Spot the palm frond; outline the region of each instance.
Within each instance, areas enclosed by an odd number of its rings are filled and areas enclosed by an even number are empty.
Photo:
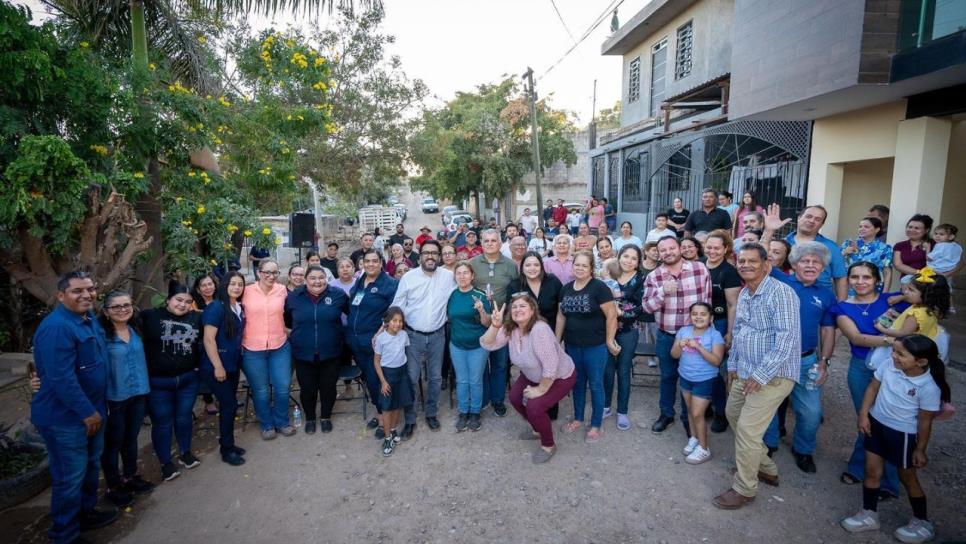
[[[364,10],[382,7],[382,0],[237,0],[171,0],[171,5],[178,9],[203,9],[221,15],[235,15],[255,12],[271,15],[281,12],[287,12],[309,14],[318,13],[325,9],[331,14],[334,8],[353,10],[357,6]]]

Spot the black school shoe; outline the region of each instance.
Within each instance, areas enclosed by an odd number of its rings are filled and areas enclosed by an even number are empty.
[[[710,430],[714,433],[720,433],[724,432],[728,429],[729,425],[728,421],[724,414],[715,414],[710,425]]]
[[[401,440],[407,440],[411,439],[416,429],[416,423],[412,423],[410,424],[405,424],[401,434]]]
[[[230,450],[227,452],[221,454],[221,457],[224,462],[232,466],[239,466],[245,464],[245,459],[239,454],[235,450]]]
[[[149,493],[154,490],[155,486],[151,483],[144,480],[137,474],[124,482],[124,487],[130,492],[136,495],[141,495]]]
[[[377,428],[378,426],[379,428],[379,422],[377,418],[373,416],[367,423],[366,427],[368,430],[372,430]]]
[[[325,420],[320,420],[319,424],[319,428],[322,433],[330,433],[333,429],[333,425],[330,419],[323,419]]]
[[[134,503],[134,494],[121,485],[117,487],[109,490],[105,493],[105,498],[114,505],[120,508],[126,507]]]
[[[655,434],[659,434],[663,433],[666,429],[674,423],[674,416],[660,416],[654,423],[651,428],[651,432]]]
[[[314,434],[316,431],[316,422],[313,418],[312,420],[306,421],[304,431],[307,434]]]
[[[118,511],[103,511],[95,508],[89,511],[80,513],[80,531],[87,531],[95,530],[109,525],[118,519]]]
[[[507,413],[507,409],[504,403],[501,402],[499,403],[494,402],[493,405],[494,413],[499,417],[505,417]]]

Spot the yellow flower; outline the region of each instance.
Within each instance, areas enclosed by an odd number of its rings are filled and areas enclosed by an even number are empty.
[[[328,85],[324,82],[320,81],[313,84],[313,88],[317,90],[324,91],[328,89]]]
[[[222,144],[222,140],[219,138],[215,137],[214,140],[213,140],[216,145],[220,145]]]
[[[270,62],[271,60],[271,56],[268,50],[263,50],[260,56],[265,62]]]
[[[290,151],[289,148],[286,147],[281,150],[282,154],[289,154]]]
[[[325,63],[325,59],[321,57],[318,57],[314,59],[314,67],[318,67]]]
[[[246,230],[242,233],[247,237],[251,237],[253,234],[254,233],[250,230]]]
[[[262,230],[262,234],[268,236],[266,235],[270,235],[272,231],[271,230],[269,227],[264,227]]]
[[[205,44],[207,40],[205,36],[199,36],[198,35],[197,40],[200,44]]]
[[[224,223],[224,218],[220,217],[216,218],[216,224],[220,224]]]
[[[209,261],[211,265],[217,265],[217,261],[214,259],[210,259],[210,261]]]
[[[132,174],[135,179],[139,179],[144,178],[144,173],[139,171],[137,171]]]
[[[324,125],[324,127],[326,131],[326,133],[331,134],[336,132],[337,128],[335,124],[330,122]]]
[[[153,63],[149,63],[148,68],[152,71],[156,70],[156,65]]]
[[[295,180],[296,178],[296,176],[294,175],[289,175],[288,178],[290,180]]]
[[[89,42],[85,41],[81,41],[78,45],[82,48],[88,48],[89,46]]]
[[[223,244],[224,249],[232,249],[233,247],[234,246],[230,243],[227,242]]]
[[[197,123],[195,128],[197,128],[199,130],[203,129],[204,127],[203,123],[199,123],[201,122]]]
[[[200,177],[204,178],[208,178],[208,175],[206,171],[202,171],[200,174]]]
[[[175,201],[177,202],[175,203],[179,203],[183,201],[183,197],[179,197],[181,196],[177,197],[176,197]]]
[[[292,119],[293,121],[293,116],[290,114],[287,116],[287,120],[291,121]]]
[[[227,231],[232,234],[237,231],[239,227],[233,224],[229,224],[226,228]]]
[[[168,89],[170,92],[174,92],[175,90],[175,89],[174,85],[170,85],[169,84]]]
[[[197,211],[197,214],[201,215],[205,213],[206,210],[204,206],[199,206],[196,211]]]
[[[275,241],[277,245],[281,245],[283,241],[284,240],[280,237],[276,237]]]
[[[182,220],[181,223],[183,226],[187,226],[186,227],[191,225],[191,221],[189,220]]]
[[[108,154],[108,149],[106,146],[100,145],[90,145],[89,148],[96,153],[101,155],[103,156],[107,156]]]
[[[218,102],[222,105],[226,107],[230,107],[231,106],[231,102],[227,100],[224,96],[220,96],[218,100]]]
[[[187,173],[188,177],[195,177],[196,175],[195,171],[192,170]]]
[[[296,116],[299,121],[303,121],[304,119],[303,115],[298,115]]]

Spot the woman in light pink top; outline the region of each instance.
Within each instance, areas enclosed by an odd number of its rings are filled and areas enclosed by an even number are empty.
[[[565,284],[573,281],[575,277],[573,271],[573,257],[571,253],[573,241],[570,235],[566,234],[559,234],[554,238],[553,251],[553,255],[545,257],[543,259],[545,271],[557,277],[561,284]]]
[[[586,210],[587,216],[587,223],[590,229],[591,234],[596,235],[599,226],[604,220],[605,214],[605,210],[604,206],[600,204],[596,198],[591,200]]]
[[[556,451],[551,422],[548,411],[572,390],[576,381],[575,367],[571,358],[565,353],[551,328],[540,316],[536,300],[526,293],[515,294],[510,303],[510,319],[503,320],[506,304],[493,310],[490,326],[480,340],[480,345],[489,351],[495,351],[509,344],[509,360],[522,371],[510,391],[509,400],[518,413],[526,419],[530,426],[519,437],[524,440],[540,439],[541,445],[532,454],[532,461],[539,464],[548,461]]]
[[[264,440],[274,439],[277,432],[285,436],[295,435],[296,430],[289,422],[289,395],[292,373],[291,351],[285,328],[283,315],[287,289],[278,282],[279,266],[273,259],[262,259],[259,264],[257,283],[245,289],[242,301],[246,317],[246,324],[242,339],[242,345],[244,349],[242,367],[250,387],[256,415],[259,419]]]

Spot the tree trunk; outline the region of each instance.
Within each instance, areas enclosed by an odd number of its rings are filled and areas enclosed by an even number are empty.
[[[138,263],[134,277],[133,295],[136,301],[143,308],[149,308],[151,299],[154,294],[166,292],[164,286],[164,257],[162,236],[161,232],[162,210],[160,198],[161,184],[159,162],[153,157],[149,162],[148,169],[150,184],[148,191],[139,197],[135,205],[138,216],[145,222],[147,229],[145,237],[151,240],[147,250],[146,257]]]

